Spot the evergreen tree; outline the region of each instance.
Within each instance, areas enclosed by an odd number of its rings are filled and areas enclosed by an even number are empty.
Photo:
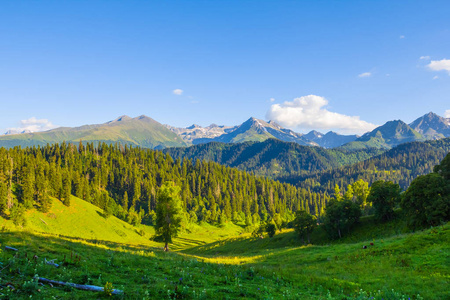
[[[8,193],[8,188],[6,183],[0,180],[0,215],[5,213],[6,209],[7,209]]]
[[[69,206],[70,206],[71,188],[71,181],[69,175],[70,174],[66,171],[64,174],[62,181],[61,196],[62,201],[64,205]]]
[[[31,170],[31,168],[27,168],[26,174],[24,175],[22,187],[22,191],[21,198],[23,205],[26,209],[30,209],[33,207],[34,197],[34,171]]]
[[[13,206],[11,210],[10,217],[14,224],[17,226],[25,227],[27,223],[27,221],[25,217],[26,207],[20,203],[18,203]]]
[[[122,206],[125,211],[129,210],[128,209],[128,195],[127,191],[125,191],[122,199]]]
[[[107,199],[105,206],[105,208],[103,210],[103,215],[105,219],[107,219],[114,214],[113,213],[112,201],[109,200],[111,199]]]

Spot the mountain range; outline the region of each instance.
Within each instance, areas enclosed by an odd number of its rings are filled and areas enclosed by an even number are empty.
[[[314,130],[306,134],[301,134],[285,128],[272,121],[264,121],[253,117],[237,126],[222,126],[214,124],[204,127],[195,124],[186,128],[179,128],[162,124],[144,115],[134,118],[122,116],[112,121],[102,124],[86,125],[78,127],[62,127],[43,132],[12,134],[6,134],[0,137],[0,145],[5,147],[42,145],[63,142],[92,142],[119,143],[155,149],[161,149],[169,147],[182,147],[212,142],[233,143],[239,143],[251,141],[261,142],[270,139],[276,139],[286,142],[293,142],[303,146],[319,146],[325,148],[331,148],[342,147],[347,150],[374,148],[383,149],[389,149],[403,143],[414,141],[434,140],[450,136],[450,121],[431,112],[413,121],[409,125],[400,120],[390,121],[361,136],[353,135],[342,135],[331,131],[325,134]]]
[[[341,135],[331,131],[326,134],[321,133],[316,131],[312,131],[307,134],[301,134],[285,128],[273,121],[266,121],[252,117],[243,123],[234,127],[220,126],[213,124],[207,127],[202,127],[198,125],[193,125],[186,128],[178,128],[165,125],[169,129],[182,136],[186,143],[196,145],[211,142],[238,143],[252,141],[263,141],[272,138],[287,142],[294,142],[300,145],[309,146],[318,146],[326,148],[333,148],[355,140],[359,137],[355,135]]]
[[[251,118],[239,125],[233,127],[219,126],[213,124],[207,127],[202,127],[198,125],[193,125],[186,128],[178,128],[165,125],[175,133],[180,134],[186,143],[196,145],[211,142],[236,143],[251,141],[263,141],[270,138],[274,138],[287,142],[294,142],[300,145],[309,146],[319,146],[325,148],[330,148],[343,147],[348,150],[363,149],[369,148],[388,149],[406,142],[432,140],[450,137],[450,120],[439,116],[431,112],[419,118],[414,121],[409,125],[400,120],[390,121],[361,136],[353,135],[342,135],[331,131],[325,134],[314,130],[306,134],[297,133],[289,129],[284,128],[272,121],[267,122],[256,118]]]
[[[114,120],[102,124],[86,125],[78,127],[62,127],[42,132],[15,134],[11,134],[0,136],[0,147],[29,146],[42,146],[48,144],[66,142],[78,143],[81,139],[84,142],[104,142],[108,144],[118,143],[155,149],[160,149],[168,147],[173,147],[188,146],[181,137],[174,133],[158,122],[149,117],[143,115],[138,117],[133,118],[126,116],[122,116]]]

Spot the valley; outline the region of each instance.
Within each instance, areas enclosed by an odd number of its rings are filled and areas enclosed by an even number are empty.
[[[0,17],[0,300],[122,299],[127,300],[254,300],[450,300],[450,0],[370,1],[172,1],[1,1]]]
[[[366,159],[367,151],[332,150],[269,139],[262,143],[250,142],[239,144],[213,143],[195,146],[190,158],[179,148],[164,152],[118,145],[66,144],[20,149],[0,149],[0,261],[1,265],[0,296],[14,299],[43,298],[103,298],[232,299],[236,298],[265,299],[434,299],[447,299],[449,239],[448,213],[450,189],[448,168],[450,160],[448,139],[403,144],[380,154],[375,151]],[[314,166],[316,172],[300,171],[296,182],[284,183],[238,169],[218,164],[213,159],[222,158],[219,163],[244,161],[245,156],[255,159],[252,166],[276,159],[255,154],[259,146],[261,153],[291,153],[291,159],[305,156],[299,165],[313,167],[313,161],[326,163]],[[169,241],[169,252],[164,251],[165,242],[161,239],[158,215],[166,182],[174,184],[173,200],[179,203],[179,226]],[[388,222],[379,218],[379,207],[371,195],[376,192],[369,186],[388,179],[408,184],[402,200],[382,207],[392,209]],[[423,209],[424,217],[410,212],[406,194],[421,193],[421,189],[410,191],[409,186],[426,179],[438,184],[428,187],[426,192],[434,210]],[[298,234],[298,211],[303,211],[315,221],[307,230],[309,243]],[[352,217],[340,216],[338,223],[332,222],[331,207],[343,204],[357,210],[358,214]],[[56,280],[65,284],[94,285],[101,291],[82,291],[74,286],[47,285],[46,279]],[[397,175],[393,177],[379,177],[377,173]],[[390,173],[383,172],[383,166],[390,168]],[[285,158],[277,158],[282,163],[290,160]],[[360,177],[345,178],[354,173]]]

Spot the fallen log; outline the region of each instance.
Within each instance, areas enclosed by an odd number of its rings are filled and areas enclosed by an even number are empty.
[[[55,263],[54,260],[56,259],[50,260],[46,260],[45,258],[45,263],[49,265],[51,265],[57,268],[59,267],[59,264]]]
[[[5,250],[18,251],[18,249],[8,246],[5,246]]]
[[[42,277],[38,277],[38,281],[44,283],[56,285],[69,286],[74,288],[88,291],[103,292],[104,288],[102,287],[90,285],[84,285],[59,281],[56,281],[48,279]],[[111,294],[118,295],[123,293],[123,291],[115,289],[113,290],[112,290]]]

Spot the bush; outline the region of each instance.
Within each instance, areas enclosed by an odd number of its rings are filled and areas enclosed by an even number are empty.
[[[276,231],[276,227],[275,224],[271,223],[267,223],[269,224],[266,224],[265,229],[267,233],[270,238],[274,236]]]

